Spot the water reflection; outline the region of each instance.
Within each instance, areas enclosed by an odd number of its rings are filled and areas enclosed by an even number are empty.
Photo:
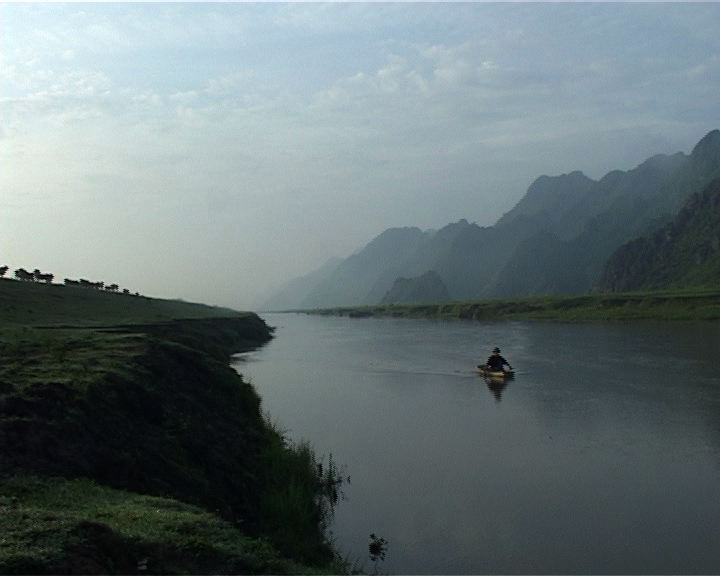
[[[373,563],[373,576],[378,575],[378,563],[385,560],[387,549],[389,543],[384,537],[377,537],[373,532],[369,537],[368,551],[370,559]]]
[[[495,399],[498,404],[502,399],[502,395],[509,382],[509,379],[503,378],[498,378],[484,377],[485,381],[490,391],[493,395]]]
[[[720,326],[716,323],[661,324],[447,323],[416,320],[378,319],[360,323],[345,319],[280,315],[269,322],[281,324],[276,338],[240,368],[257,385],[265,409],[298,439],[308,438],[320,453],[335,453],[354,478],[347,497],[339,507],[331,530],[344,554],[371,560],[366,572],[443,574],[494,573],[583,573],[718,573],[720,516],[719,456],[720,373],[715,359],[720,345]],[[522,371],[513,381],[481,380],[466,367],[479,350],[499,341]],[[382,552],[380,535],[391,542],[384,561],[372,552]]]

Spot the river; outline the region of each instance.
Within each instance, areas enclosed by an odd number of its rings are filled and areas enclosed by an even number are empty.
[[[587,323],[434,321],[399,319],[355,319],[270,313],[263,318],[277,328],[275,340],[262,349],[239,356],[233,365],[254,383],[263,400],[263,408],[291,439],[308,439],[319,454],[331,453],[350,477],[331,530],[339,549],[368,572],[457,574],[470,573],[719,573],[720,561],[720,323]],[[516,378],[503,387],[488,384],[472,370],[497,344],[516,370]],[[368,538],[371,532],[388,540],[386,560],[375,565],[368,558]]]

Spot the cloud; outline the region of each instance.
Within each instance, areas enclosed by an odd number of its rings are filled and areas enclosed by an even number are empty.
[[[236,70],[228,73],[216,78],[210,78],[207,82],[203,92],[209,96],[214,97],[220,97],[234,95],[242,90],[246,91],[251,89],[251,83],[254,77],[253,71],[249,70],[238,71]]]
[[[199,92],[196,90],[188,90],[186,91],[176,92],[169,95],[167,99],[173,102],[184,104],[189,104],[196,101],[199,96]]]
[[[6,107],[5,121],[8,128],[14,130],[24,130],[40,125],[45,121],[55,124],[80,121],[98,117],[107,111],[111,96],[112,83],[104,73],[95,71],[71,70],[58,72],[51,69],[29,67],[22,73],[15,67],[10,75],[10,83],[15,92],[14,96],[0,96],[0,103]]]
[[[662,7],[471,4],[134,5],[0,6],[0,110],[3,128],[0,161],[16,169],[0,172],[0,185],[14,205],[26,205],[26,214],[13,207],[12,225],[0,234],[37,250],[52,250],[52,236],[28,233],[27,214],[37,213],[53,225],[54,234],[90,226],[98,246],[73,245],[72,252],[107,251],[115,261],[128,261],[128,283],[161,294],[172,286],[187,285],[186,297],[216,289],[212,298],[233,305],[240,290],[258,293],[288,275],[299,274],[332,255],[345,255],[389,225],[439,226],[462,217],[488,224],[512,205],[535,175],[581,169],[595,176],[612,167],[628,168],[651,153],[684,149],[716,120],[720,44],[709,24],[719,8],[695,5],[692,17]],[[232,290],[210,287],[186,274],[188,260],[204,261],[210,275],[228,275]],[[151,273],[153,265],[167,271],[160,277]]]

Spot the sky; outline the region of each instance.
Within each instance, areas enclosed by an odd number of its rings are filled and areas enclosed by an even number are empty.
[[[285,281],[315,269],[332,257],[347,257],[388,227],[407,226],[437,229],[460,218],[490,226],[521,198],[535,177],[581,170],[594,179],[613,169],[630,169],[655,153],[687,152],[707,132],[720,126],[720,4],[402,3],[0,4],[0,264],[53,272],[56,276],[113,282],[144,294],[253,309]]]

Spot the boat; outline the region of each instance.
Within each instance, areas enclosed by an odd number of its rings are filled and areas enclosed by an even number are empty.
[[[511,370],[507,371],[496,371],[488,370],[484,365],[478,365],[477,369],[480,375],[487,378],[498,379],[509,379],[514,377],[514,371]]]

